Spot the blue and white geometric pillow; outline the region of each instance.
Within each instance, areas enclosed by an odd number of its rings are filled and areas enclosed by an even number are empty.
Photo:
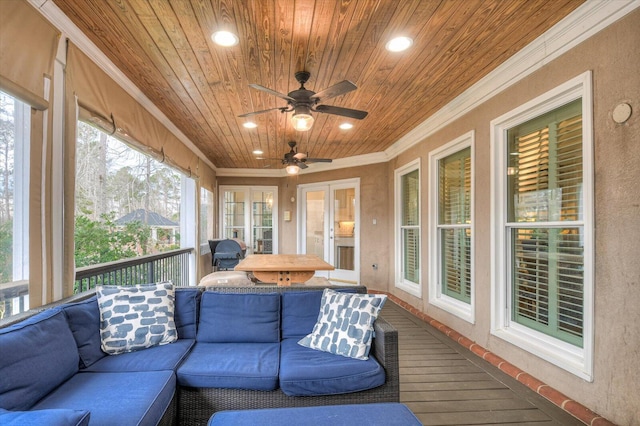
[[[342,356],[364,360],[368,359],[373,333],[373,324],[387,299],[387,295],[368,295],[337,292],[330,289],[325,289],[322,297],[319,316],[312,332],[298,342],[300,345]]]
[[[101,349],[106,353],[112,355],[144,349],[154,346],[168,344],[177,340],[177,332],[174,320],[175,294],[174,285],[170,282],[140,285],[126,287],[114,286],[97,286],[96,291],[100,313],[100,325]]]

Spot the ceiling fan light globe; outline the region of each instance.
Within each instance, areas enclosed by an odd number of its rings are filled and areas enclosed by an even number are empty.
[[[295,175],[299,173],[300,170],[298,166],[296,165],[288,165],[286,168],[286,170],[287,174],[291,175]]]
[[[292,116],[291,121],[294,129],[298,131],[309,131],[312,127],[314,122],[314,118],[310,114],[302,113],[296,113]]]

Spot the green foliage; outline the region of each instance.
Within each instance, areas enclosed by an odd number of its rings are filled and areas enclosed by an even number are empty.
[[[0,283],[6,283],[12,281],[13,257],[13,222],[11,221],[0,222]]]
[[[151,231],[149,227],[139,223],[131,223],[123,227],[115,226],[112,215],[104,214],[99,222],[82,215],[76,215],[75,232],[75,255],[76,267],[80,267],[115,261],[140,255],[147,254],[150,250]]]

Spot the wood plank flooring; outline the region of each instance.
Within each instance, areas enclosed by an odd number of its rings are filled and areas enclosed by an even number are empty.
[[[538,426],[559,425],[580,425],[584,424],[517,381],[447,337],[437,330],[404,310],[389,300],[382,311],[382,316],[399,330],[400,398],[416,415],[424,425],[534,425]]]

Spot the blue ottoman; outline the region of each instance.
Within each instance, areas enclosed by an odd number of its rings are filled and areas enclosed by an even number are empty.
[[[402,403],[376,403],[374,404],[358,404],[309,407],[264,409],[229,411],[223,411],[215,413],[208,422],[208,426],[232,426],[236,425],[267,426],[345,426],[364,425],[369,426],[373,425],[386,426],[421,426],[422,424],[410,410]]]

